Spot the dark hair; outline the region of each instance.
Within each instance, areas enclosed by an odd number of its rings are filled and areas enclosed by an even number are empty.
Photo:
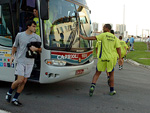
[[[114,34],[114,30],[109,31],[113,34]]]
[[[32,24],[36,25],[36,22],[32,20],[30,20],[26,22],[26,28],[27,30],[29,25],[30,27]]]
[[[122,36],[119,36],[119,39],[122,39]]]
[[[37,8],[33,8],[33,10],[36,9],[34,10],[39,10]]]
[[[110,31],[111,29],[111,25],[109,24],[105,24],[105,27],[109,29]]]

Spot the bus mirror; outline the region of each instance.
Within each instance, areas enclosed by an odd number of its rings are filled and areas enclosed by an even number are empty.
[[[50,19],[49,18],[49,0],[41,0],[40,11],[41,19],[46,20]]]
[[[81,12],[83,8],[83,6],[79,6],[79,9],[78,7],[77,12]]]

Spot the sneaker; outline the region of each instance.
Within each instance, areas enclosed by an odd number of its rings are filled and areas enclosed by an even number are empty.
[[[22,103],[21,103],[17,100],[13,101],[11,103],[16,106],[22,106]]]
[[[108,94],[112,96],[116,94],[116,91],[114,91],[116,90],[112,91]]]
[[[128,59],[124,59],[125,63],[127,60]]]
[[[10,103],[11,99],[11,97],[12,95],[8,93],[10,92],[7,92],[5,97],[6,101]]]
[[[95,85],[93,84],[92,84],[89,91],[89,96],[91,97],[92,96],[95,89]]]
[[[123,65],[122,64],[121,69],[123,69]]]
[[[123,68],[119,67],[119,71],[120,70]]]

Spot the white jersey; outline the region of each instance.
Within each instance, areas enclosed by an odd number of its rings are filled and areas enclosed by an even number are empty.
[[[26,58],[26,53],[28,49],[27,46],[28,43],[33,42],[41,42],[41,41],[40,37],[36,34],[34,33],[30,35],[26,34],[26,32],[20,32],[22,33],[18,33],[16,37],[15,41],[13,45],[13,47],[17,47],[17,51],[16,55],[15,60],[17,63],[30,64],[34,64],[34,58]]]

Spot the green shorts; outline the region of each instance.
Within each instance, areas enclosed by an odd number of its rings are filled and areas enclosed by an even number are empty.
[[[122,52],[121,54],[121,58],[123,58],[126,54],[126,52]]]
[[[125,58],[123,57],[127,54],[121,54],[121,58]]]
[[[106,60],[98,59],[97,66],[97,70],[100,71],[105,71],[107,68],[107,72],[112,72],[112,71],[114,68],[114,61],[115,63],[114,59],[110,60]]]

